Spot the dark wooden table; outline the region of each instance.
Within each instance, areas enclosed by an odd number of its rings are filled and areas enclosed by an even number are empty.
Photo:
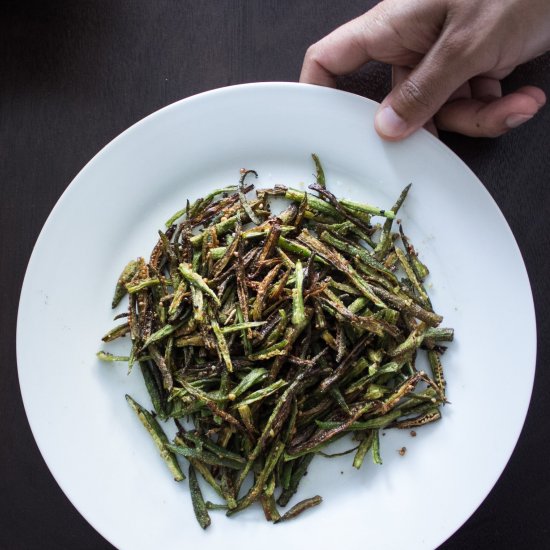
[[[146,115],[176,100],[213,88],[247,82],[297,80],[306,47],[338,25],[364,12],[374,2],[315,0],[258,1],[218,0],[47,1],[38,2],[3,2],[0,11],[0,257],[2,304],[0,308],[0,435],[0,548],[8,550],[63,549],[105,549],[112,548],[76,511],[52,478],[33,440],[21,401],[16,371],[15,332],[19,294],[26,266],[35,241],[50,211],[71,180],[96,152],[121,132]],[[531,279],[538,323],[538,365],[532,401],[526,424],[513,456],[493,491],[465,525],[442,546],[445,550],[488,548],[549,548],[550,478],[548,471],[550,400],[550,149],[550,108],[546,108],[532,121],[507,136],[491,141],[444,134],[441,139],[473,169],[499,204],[519,244]],[[359,76],[343,79],[341,87],[380,100],[389,90],[389,68],[374,64]],[[550,95],[550,58],[546,56],[517,69],[505,82],[506,90],[527,83],[541,86]],[[439,507],[453,497],[442,489]],[[480,235],[490,255],[491,235]],[[514,407],[514,394],[502,397]],[[525,365],[517,364],[517,376]]]

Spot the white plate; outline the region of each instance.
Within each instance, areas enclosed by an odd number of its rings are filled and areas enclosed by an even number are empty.
[[[536,339],[534,312],[528,277],[518,248],[502,214],[476,176],[451,152],[424,130],[403,143],[384,143],[373,131],[374,102],[343,92],[297,84],[269,83],[226,88],[195,96],[164,108],[130,128],[101,151],[72,182],[47,220],[30,259],[21,295],[17,332],[17,347],[20,383],[27,414],[37,443],[56,480],[78,510],[106,538],[119,549],[238,547],[245,541],[261,542],[263,550],[299,547],[328,548],[368,546],[377,549],[427,549],[441,544],[472,514],[491,489],[507,463],[519,435],[529,403],[535,367]],[[410,236],[431,269],[431,292],[435,308],[456,331],[456,340],[444,357],[450,402],[441,421],[421,429],[413,440],[406,431],[390,432],[382,439],[383,467],[367,462],[359,472],[352,468],[350,455],[334,460],[315,458],[297,496],[323,495],[323,504],[290,523],[273,526],[265,521],[259,505],[228,520],[223,513],[212,513],[213,525],[204,533],[193,518],[187,483],[176,484],[123,397],[128,392],[147,404],[139,370],[126,377],[126,367],[99,363],[95,358],[102,334],[112,325],[110,305],[114,282],[126,260],[148,253],[156,240],[156,231],[173,212],[215,186],[237,182],[241,166],[259,171],[258,186],[312,182],[311,151],[321,155],[330,189],[337,195],[361,199],[389,208],[406,182],[414,185],[401,215]],[[403,458],[395,451],[404,445],[409,450]]]

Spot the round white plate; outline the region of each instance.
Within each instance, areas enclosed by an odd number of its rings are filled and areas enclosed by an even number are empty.
[[[268,83],[223,88],[183,100],[146,117],[105,147],[71,183],[50,215],[34,248],[22,289],[17,330],[17,352],[21,390],[32,431],[47,464],[64,492],[90,524],[119,549],[193,548],[232,548],[260,541],[263,549],[367,547],[375,549],[428,549],[440,545],[475,511],[504,469],[522,428],[532,389],[536,350],[535,318],[528,277],[516,242],[501,212],[474,174],[446,147],[423,130],[402,143],[384,143],[372,130],[376,103],[344,92],[298,84]],[[444,356],[449,402],[441,421],[420,429],[415,439],[406,431],[388,431],[382,442],[383,467],[366,461],[359,472],[351,467],[352,455],[330,460],[317,456],[294,501],[320,493],[324,503],[292,522],[275,526],[266,522],[259,504],[232,518],[213,511],[211,527],[204,533],[194,519],[186,481],[177,485],[124,398],[125,392],[148,404],[138,368],[128,377],[125,366],[100,363],[95,357],[102,335],[113,325],[110,304],[115,280],[128,259],[149,253],[164,222],[175,210],[217,186],[236,183],[241,166],[259,171],[258,186],[310,184],[314,178],[310,152],[316,152],[324,164],[329,188],[336,194],[389,207],[406,183],[414,183],[401,215],[406,230],[431,270],[429,290],[436,310],[445,317],[442,325],[456,328],[456,340]],[[408,450],[403,458],[395,451],[404,445]]]

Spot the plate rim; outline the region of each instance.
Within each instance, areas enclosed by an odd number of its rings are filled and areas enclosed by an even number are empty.
[[[58,476],[52,469],[37,436],[30,413],[29,397],[21,382],[21,349],[23,345],[21,341],[21,312],[25,305],[25,296],[28,290],[33,263],[37,260],[35,252],[40,246],[49,226],[53,223],[57,212],[70,194],[74,193],[80,180],[114,145],[154,119],[182,106],[228,94],[238,93],[242,90],[254,89],[263,90],[310,90],[314,93],[352,96],[364,102],[379,105],[376,101],[347,91],[306,84],[292,82],[270,81],[239,84],[207,90],[178,100],[156,110],[134,123],[105,144],[77,173],[63,191],[48,215],[36,239],[26,266],[19,297],[16,326],[16,356],[18,381],[26,418],[43,461],[57,484],[71,504],[92,528],[115,547],[115,543],[103,531],[96,526],[96,522],[83,513],[70,496]],[[483,183],[468,165],[452,150],[432,134],[422,128],[418,132],[433,143],[440,152],[444,154],[454,162],[458,162],[469,177],[474,179],[498,215],[513,244],[521,262],[521,269],[526,278],[529,301],[527,305],[533,324],[533,330],[531,334],[533,355],[531,378],[529,382],[529,396],[514,443],[500,471],[495,471],[494,479],[481,497],[475,508],[463,519],[459,525],[445,536],[439,543],[440,545],[451,537],[474,515],[498,482],[509,462],[517,446],[523,430],[531,404],[536,371],[538,350],[537,323],[532,286],[523,255],[515,236],[506,218],[495,200]]]

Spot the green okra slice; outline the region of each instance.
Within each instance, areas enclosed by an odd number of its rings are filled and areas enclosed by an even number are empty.
[[[386,427],[403,414],[401,410],[396,409],[384,415],[367,420],[354,422],[346,427],[344,431],[362,431]],[[343,422],[329,421],[323,421],[317,420],[316,423],[318,427],[325,430],[329,430],[341,426]]]
[[[108,362],[126,362],[130,359],[129,358],[128,356],[118,356],[114,355],[111,353],[101,350],[96,353],[97,358],[103,361]]]
[[[266,379],[268,372],[265,368],[254,368],[240,381],[238,385],[233,388],[230,392],[228,396],[229,400],[234,400],[244,393],[250,388]]]
[[[406,255],[399,247],[395,247],[394,250],[408,278],[412,284],[422,303],[425,308],[431,311],[432,309],[432,305],[430,300],[422,284],[418,279],[414,270],[408,260]]]
[[[231,515],[246,508],[256,500],[258,499],[269,476],[270,476],[282,455],[285,447],[284,443],[277,441],[273,443],[270,451],[266,457],[264,466],[257,478],[253,486],[245,496],[237,502],[237,506],[232,510],[228,510],[227,515]]]
[[[315,506],[319,505],[322,501],[322,497],[318,495],[301,501],[295,505],[282,516],[273,523],[276,523],[292,519],[296,517],[303,512]]]
[[[309,453],[299,459],[298,465],[294,467],[291,473],[290,479],[288,483],[288,487],[283,490],[276,503],[283,507],[287,505],[289,501],[296,492],[301,481],[307,472],[308,467],[315,456],[315,453]]]
[[[391,247],[392,242],[391,235],[391,231],[393,223],[393,218],[388,218],[384,223],[379,242],[375,248],[374,253],[375,259],[381,260],[386,257],[387,254]],[[403,189],[391,210],[395,216],[397,214],[404,202],[407,196],[412,184],[409,184]]]
[[[374,434],[372,444],[372,451],[373,461],[375,464],[382,465],[382,459],[380,453],[380,443],[379,430],[377,429],[378,430],[374,430]]]
[[[266,387],[260,389],[248,395],[246,398],[239,402],[239,406],[250,405],[271,395],[278,391],[280,389],[289,383],[284,380],[280,379]]]
[[[428,350],[428,358],[429,362],[432,372],[434,380],[444,397],[445,394],[446,382],[444,376],[443,369],[441,361],[441,354],[434,350]]]
[[[105,334],[102,338],[102,342],[110,342],[116,339],[124,336],[129,333],[130,333],[131,329],[129,322],[125,322],[115,327]]]
[[[188,282],[202,292],[206,294],[213,300],[216,305],[221,306],[221,303],[218,297],[201,276],[195,271],[194,271],[190,265],[182,262],[179,266],[179,271]]]
[[[281,518],[280,514],[277,509],[275,499],[273,494],[268,495],[264,493],[260,497],[260,501],[262,505],[266,519],[267,521],[271,521],[277,523]]]
[[[114,309],[120,302],[127,292],[126,284],[133,278],[137,271],[140,263],[136,260],[131,260],[124,268],[117,281],[114,294],[112,301],[112,308]]]
[[[231,357],[227,342],[223,333],[219,326],[218,322],[215,319],[211,319],[211,325],[212,329],[216,338],[219,353],[225,364],[228,372],[233,372],[233,367]]]
[[[374,439],[374,431],[369,431],[366,436],[361,442],[358,448],[355,456],[353,462],[353,466],[357,469],[361,468],[365,457],[368,452],[372,446]]]
[[[139,362],[140,368],[146,388],[148,392],[155,411],[161,420],[167,420],[171,407],[171,403],[168,403],[164,396],[161,388],[153,373],[151,368],[148,362],[141,360]]]
[[[322,165],[318,156],[314,152],[311,156],[314,162],[316,170],[316,182],[321,188],[326,189],[326,183],[324,171]]]
[[[300,260],[297,260],[295,268],[295,286],[292,291],[292,325],[300,325],[304,323],[305,319],[305,315],[303,293],[303,280],[304,276],[302,264]]]
[[[174,477],[174,481],[183,481],[185,477],[177,460],[173,452],[168,449],[169,441],[166,435],[155,418],[144,408],[130,396],[126,394],[126,400],[137,415],[139,419],[152,438],[159,451],[162,458],[168,467]]]
[[[143,348],[147,347],[151,344],[164,339],[171,335],[174,332],[182,325],[182,323],[175,325],[167,324],[155,332],[151,334],[143,344]]]
[[[240,455],[229,450],[215,443],[209,438],[206,436],[197,434],[197,433],[188,432],[181,435],[182,439],[191,441],[198,447],[205,447],[220,458],[225,458],[232,461],[244,464],[246,463],[246,459]]]
[[[193,507],[196,518],[200,526],[205,529],[212,523],[201,491],[192,463],[189,466],[189,484]]]
[[[191,458],[211,466],[217,466],[224,467],[236,470],[240,470],[243,466],[242,461],[237,462],[231,459],[224,458],[203,450],[194,449],[185,445],[168,444],[166,446],[169,450],[176,454],[180,455],[186,458]]]

